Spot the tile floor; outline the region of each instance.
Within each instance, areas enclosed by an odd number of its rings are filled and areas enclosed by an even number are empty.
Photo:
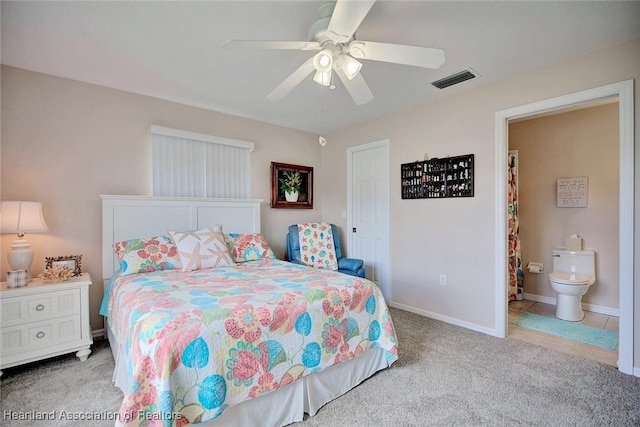
[[[555,317],[555,305],[526,300],[509,302],[509,321],[508,338],[515,339],[548,348],[583,357],[617,367],[618,349],[611,350],[578,342],[528,329],[517,326],[510,323],[512,319],[525,312],[551,317]],[[594,327],[606,329],[618,332],[619,319],[616,317],[585,311],[585,317],[580,323]]]

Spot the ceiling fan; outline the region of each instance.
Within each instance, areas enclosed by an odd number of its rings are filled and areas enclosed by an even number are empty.
[[[309,33],[309,41],[278,41],[232,40],[226,42],[222,45],[227,48],[275,49],[320,51],[306,61],[270,93],[267,98],[273,101],[282,99],[295,87],[315,71],[313,81],[324,86],[331,86],[334,73],[337,75],[357,105],[367,104],[374,97],[360,72],[362,64],[358,59],[388,62],[427,68],[438,68],[445,62],[445,55],[442,49],[356,40],[354,35],[376,0],[339,0],[324,2],[319,9],[321,18],[310,26]]]

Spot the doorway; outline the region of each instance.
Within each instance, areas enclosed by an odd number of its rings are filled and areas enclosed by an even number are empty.
[[[349,256],[365,260],[366,278],[376,283],[382,292],[386,301],[391,301],[391,294],[389,264],[389,215],[390,207],[389,166],[390,140],[379,141],[347,148],[347,229],[349,245]]]
[[[619,101],[619,117],[620,135],[619,148],[620,180],[619,209],[620,214],[619,227],[619,284],[620,288],[619,305],[620,314],[618,364],[618,368],[621,372],[633,375],[633,330],[634,324],[633,301],[634,294],[633,283],[633,272],[634,252],[633,241],[634,219],[633,215],[634,193],[634,150],[633,127],[634,108],[633,103],[633,80],[626,81],[501,111],[496,112],[496,219],[496,244],[495,267],[496,283],[495,302],[496,336],[506,337],[507,327],[507,254],[506,225],[507,175],[508,125],[510,120],[561,110],[600,100],[617,97]]]
[[[520,165],[520,186],[510,185],[509,202],[515,200],[517,209],[509,209],[510,269],[508,338],[531,343],[597,361],[615,367],[618,356],[617,339],[619,326],[619,243],[618,239],[619,223],[619,122],[617,97],[588,104],[575,108],[509,121],[509,166]],[[550,287],[548,276],[554,269],[552,251],[566,246],[565,239],[573,233],[580,235],[583,249],[595,251],[596,282],[581,299],[585,318],[576,322],[561,321],[556,319],[557,293]],[[557,191],[558,179],[574,176],[589,189],[582,198],[574,198],[574,193],[566,194],[565,198],[558,200]],[[515,249],[522,249],[518,271],[518,299],[513,300],[514,285],[512,253]],[[572,340],[560,337],[568,329],[584,332]],[[513,149],[520,154],[519,162],[513,162]],[[523,322],[532,325],[539,330],[518,326]],[[512,223],[519,232],[514,235]],[[529,263],[535,264],[529,270]]]

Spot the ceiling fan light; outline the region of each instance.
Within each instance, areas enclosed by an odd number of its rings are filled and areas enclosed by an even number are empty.
[[[362,67],[362,63],[361,63],[352,57],[348,55],[341,55],[341,66],[342,70],[345,74],[350,81],[358,74]]]
[[[327,71],[317,71],[313,79],[315,82],[323,86],[330,86],[331,82],[331,70]]]
[[[330,49],[325,49],[315,55],[314,60],[314,68],[319,72],[330,72],[333,62],[333,54]]]
[[[321,68],[325,68],[331,64],[331,60],[328,55],[321,55],[319,58],[319,65]]]

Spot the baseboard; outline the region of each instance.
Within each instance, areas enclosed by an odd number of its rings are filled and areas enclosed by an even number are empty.
[[[489,328],[472,323],[463,321],[458,319],[421,309],[400,303],[390,302],[387,304],[391,307],[399,309],[437,320],[483,333],[493,336],[499,337],[495,329]]]
[[[104,339],[105,337],[105,329],[104,328],[102,329],[93,330],[92,332],[92,336],[95,340],[97,338]]]
[[[633,370],[633,376],[638,377],[640,377],[640,367],[634,367]]]
[[[543,296],[534,294],[524,293],[523,294],[523,299],[531,301],[540,302],[552,305],[556,305],[556,298]]]
[[[595,313],[612,316],[619,317],[620,313],[619,309],[615,308],[607,307],[585,303],[582,303],[583,310]],[[540,302],[552,305],[556,305],[556,298],[526,293],[524,293],[523,296],[525,300]]]

